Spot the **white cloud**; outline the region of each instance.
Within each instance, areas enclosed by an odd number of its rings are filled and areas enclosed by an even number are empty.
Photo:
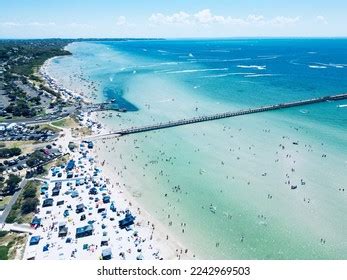
[[[326,24],[328,24],[328,22],[324,16],[319,15],[319,16],[316,17],[316,20],[321,23]]]
[[[65,25],[65,26],[77,29],[86,29],[93,28],[93,26],[88,24],[81,23],[71,22],[73,23],[69,23]]]
[[[213,15],[210,10],[211,9],[205,9],[198,12],[193,16],[195,21],[199,23],[205,24],[216,23],[225,23],[226,21],[225,17],[216,15]]]
[[[120,16],[117,18],[116,25],[121,26],[123,26],[127,24],[127,21],[125,16]]]
[[[278,16],[271,19],[267,19],[262,15],[257,15],[251,14],[244,18],[234,18],[230,16],[226,16],[218,15],[213,14],[210,9],[204,9],[194,14],[190,14],[186,12],[182,11],[175,13],[171,15],[167,15],[160,13],[152,14],[149,18],[149,23],[159,25],[165,24],[169,25],[173,24],[186,25],[205,25],[220,24],[239,25],[243,25],[260,26],[264,25],[283,26],[292,25],[300,21],[300,17],[290,17]]]
[[[41,22],[30,22],[26,23],[20,22],[4,22],[0,23],[1,26],[14,27],[45,27],[54,26],[57,25],[53,22],[49,22],[45,23]]]
[[[246,20],[247,23],[255,23],[260,24],[258,23],[262,24],[265,23],[265,17],[262,15],[257,15],[252,14],[248,15],[248,16]]]
[[[4,26],[12,27],[15,26],[19,26],[21,25],[17,22],[2,22],[1,25]]]
[[[274,25],[279,26],[285,26],[292,25],[300,21],[300,17],[290,17],[278,16],[269,21]]]
[[[171,15],[165,15],[161,13],[152,14],[149,19],[150,22],[154,24],[190,24],[191,22],[191,17],[190,15],[186,13],[181,11],[182,12],[175,13]]]

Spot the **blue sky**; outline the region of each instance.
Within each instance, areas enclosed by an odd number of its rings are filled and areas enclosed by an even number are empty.
[[[141,0],[45,0],[0,0],[0,38],[94,37],[238,37],[264,36],[285,37],[290,36],[309,37],[323,36],[334,37],[347,36],[347,0],[293,0],[289,1],[269,0]]]

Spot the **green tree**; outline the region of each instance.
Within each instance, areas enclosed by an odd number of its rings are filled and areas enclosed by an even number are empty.
[[[39,203],[39,200],[37,198],[33,198],[29,197],[30,198],[25,199],[22,204],[21,209],[22,214],[27,214],[35,211]]]
[[[29,185],[26,187],[25,188],[23,192],[23,195],[24,199],[36,197],[36,187],[33,185]]]
[[[18,176],[11,174],[10,174],[8,179],[6,180],[3,192],[10,194],[11,195],[15,192],[18,187],[19,183],[21,182],[21,178]]]
[[[0,158],[11,158],[9,157],[17,156],[21,154],[21,149],[17,147],[13,147],[15,148],[4,148],[0,149]]]

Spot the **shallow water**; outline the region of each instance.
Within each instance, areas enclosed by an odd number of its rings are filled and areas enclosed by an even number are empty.
[[[151,214],[167,225],[184,244],[202,258],[235,259],[347,259],[346,187],[347,151],[347,109],[342,106],[346,101],[338,101],[209,122],[128,136],[101,143],[103,156],[121,177],[122,181]],[[97,101],[115,98],[130,112],[110,118],[99,118],[113,128],[134,126],[212,113],[344,92],[347,88],[347,40],[209,40],[204,41],[166,41],[75,43],[68,46],[74,56],[54,59],[49,68],[50,73],[68,87],[81,90]],[[96,89],[91,90],[90,81]],[[298,187],[291,190],[291,184]]]

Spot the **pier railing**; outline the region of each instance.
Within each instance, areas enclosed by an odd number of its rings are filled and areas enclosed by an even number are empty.
[[[137,127],[133,127],[112,132],[107,134],[99,135],[90,138],[96,139],[100,138],[105,139],[125,135],[144,132],[149,131],[162,129],[179,126],[202,122],[245,115],[268,111],[283,109],[287,108],[300,106],[329,101],[333,101],[347,99],[347,94],[341,94],[337,95],[327,96],[303,100],[283,103],[272,105],[246,109],[233,112],[226,112],[217,114],[201,116],[173,121],[164,122],[152,125],[143,126]]]

